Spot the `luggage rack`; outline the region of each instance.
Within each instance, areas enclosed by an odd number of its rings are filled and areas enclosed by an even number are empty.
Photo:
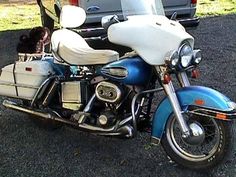
[[[36,60],[40,60],[46,57],[52,57],[52,54],[50,53],[31,53],[33,54],[29,53],[18,53],[18,60],[16,61],[21,62],[26,62]]]

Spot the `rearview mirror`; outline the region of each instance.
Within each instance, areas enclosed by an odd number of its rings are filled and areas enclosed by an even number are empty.
[[[109,27],[109,26],[115,23],[116,23],[120,22],[118,16],[116,15],[107,15],[109,16],[104,16],[101,21],[102,28],[103,27],[106,31]]]

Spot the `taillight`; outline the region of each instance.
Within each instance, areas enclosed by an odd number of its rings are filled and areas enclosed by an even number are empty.
[[[79,0],[69,0],[70,5],[72,5],[79,6]]]
[[[197,4],[197,0],[191,0],[191,4]]]

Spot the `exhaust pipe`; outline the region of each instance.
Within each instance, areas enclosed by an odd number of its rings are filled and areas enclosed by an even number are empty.
[[[117,130],[116,131],[116,126],[106,129],[89,125],[84,123],[80,124],[76,123],[78,122],[73,122],[69,120],[54,116],[52,114],[48,113],[44,113],[39,111],[35,111],[18,105],[16,103],[6,100],[3,101],[3,106],[5,106],[7,108],[22,112],[24,112],[30,114],[35,115],[42,118],[47,119],[52,119],[52,120],[67,124],[68,125],[75,126],[73,127],[79,128],[85,131],[87,131],[98,134],[99,135],[120,136],[122,135],[127,137],[128,138],[134,137],[133,136],[133,128],[127,125],[121,127]]]
[[[22,112],[24,112],[30,114],[35,115],[42,118],[46,119],[50,119],[64,123],[70,125],[74,126],[78,126],[79,125],[75,123],[65,119],[63,119],[59,117],[54,116],[49,113],[45,113],[37,111],[32,110],[27,108],[25,108],[16,104],[16,103],[6,100],[3,101],[3,106],[5,106],[7,108]]]

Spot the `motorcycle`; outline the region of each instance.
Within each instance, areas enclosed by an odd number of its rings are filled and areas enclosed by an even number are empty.
[[[196,69],[201,61],[201,51],[194,49],[194,39],[177,21],[169,19],[156,11],[157,7],[162,7],[161,1],[148,0],[121,0],[123,14],[122,21],[115,15],[103,17],[102,25],[107,32],[107,38],[112,43],[132,48],[133,51],[121,57],[114,50],[96,50],[90,47],[82,37],[73,30],[83,24],[86,18],[86,13],[82,8],[68,5],[63,7],[60,20],[61,29],[57,30],[52,34],[51,43],[53,57],[45,57],[40,60],[18,61],[2,68],[0,79],[0,95],[22,101],[14,102],[9,100],[4,100],[3,105],[8,108],[23,112],[28,113],[33,120],[52,126],[70,125],[82,131],[86,131],[97,135],[130,138],[136,137],[138,131],[150,130],[152,144],[157,145],[161,144],[169,157],[179,165],[195,170],[212,168],[220,164],[232,149],[233,141],[233,121],[236,117],[236,104],[218,91],[202,86],[191,86],[187,73],[191,72],[196,76]],[[167,94],[157,106],[152,106],[155,101],[154,93],[161,92]],[[171,76],[176,76],[179,89],[175,88]],[[70,18],[73,16],[80,17],[75,20]]]

